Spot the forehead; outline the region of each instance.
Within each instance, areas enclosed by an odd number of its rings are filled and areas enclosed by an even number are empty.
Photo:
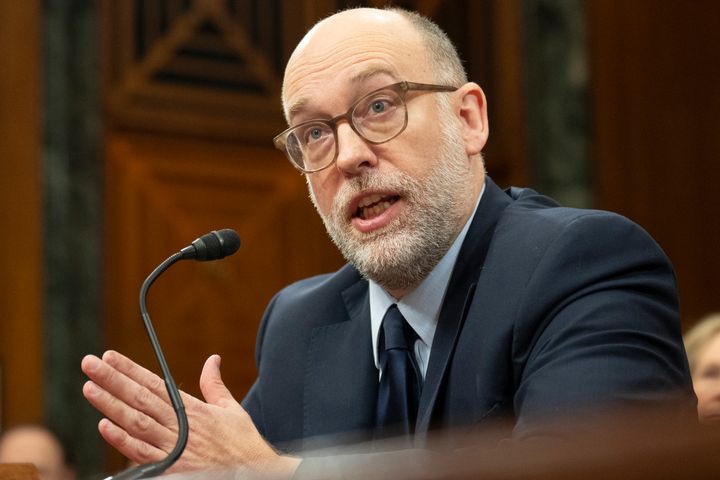
[[[428,68],[424,60],[423,40],[413,27],[401,16],[391,12],[364,9],[357,11],[343,12],[327,19],[313,28],[298,46],[291,58],[286,69],[283,87],[283,102],[289,120],[293,114],[306,109],[319,108],[319,103],[326,105],[334,100],[345,103],[350,96],[365,92],[359,90],[377,87],[394,80],[425,81],[429,76]]]
[[[716,333],[714,336],[701,351],[700,359],[700,363],[704,364],[709,363],[720,364],[720,333]]]

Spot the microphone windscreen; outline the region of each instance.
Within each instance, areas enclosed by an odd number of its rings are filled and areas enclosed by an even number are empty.
[[[221,258],[227,256],[231,255],[237,252],[240,246],[240,238],[238,234],[232,229],[222,229],[217,231],[217,235],[220,239],[222,251],[223,253]]]
[[[191,243],[195,250],[194,259],[201,261],[208,261],[220,259],[233,254],[240,248],[240,239],[238,234],[232,229],[224,229],[217,231],[212,231],[200,237]]]

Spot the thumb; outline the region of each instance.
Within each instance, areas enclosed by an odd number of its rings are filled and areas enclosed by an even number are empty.
[[[225,408],[238,404],[223,382],[220,371],[221,357],[216,354],[210,356],[206,361],[203,367],[200,377],[200,388],[204,398],[210,404]]]

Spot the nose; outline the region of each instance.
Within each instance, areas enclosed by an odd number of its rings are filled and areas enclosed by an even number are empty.
[[[357,134],[348,123],[344,122],[337,126],[337,152],[336,167],[346,175],[354,176],[359,174],[366,169],[375,167],[378,162],[377,157],[370,144]]]

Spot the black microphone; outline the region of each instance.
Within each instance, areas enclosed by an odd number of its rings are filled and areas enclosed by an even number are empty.
[[[146,299],[148,290],[157,277],[179,260],[190,259],[201,261],[209,261],[223,258],[233,254],[239,249],[240,239],[237,233],[231,229],[224,229],[217,231],[212,231],[194,240],[189,246],[185,247],[162,262],[144,281],[141,288],[139,302],[143,321],[158,362],[162,371],[167,391],[178,420],[178,438],[174,448],[165,459],[152,463],[133,466],[107,479],[123,480],[147,478],[157,476],[169,468],[181,455],[187,443],[188,433],[188,422],[187,417],[180,393],[171,375],[150,319],[146,306]]]
[[[223,229],[218,231],[213,231],[198,238],[189,245],[181,250],[182,259],[187,259],[191,258],[200,261],[208,261],[220,259],[233,254],[239,249],[240,243],[240,239],[237,233],[231,229]]]

